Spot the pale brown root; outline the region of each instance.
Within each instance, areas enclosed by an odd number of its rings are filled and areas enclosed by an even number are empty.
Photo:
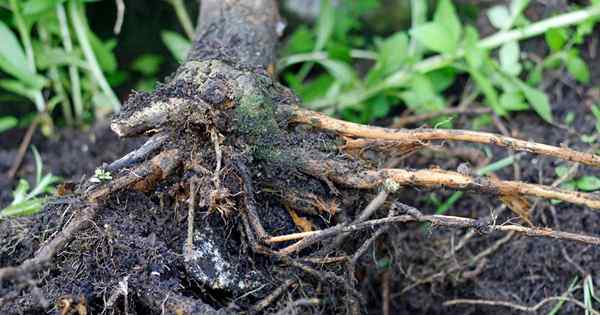
[[[395,205],[408,214],[389,217],[371,220],[355,224],[334,226],[330,228],[316,231],[304,232],[271,237],[265,241],[270,244],[295,240],[299,241],[285,248],[279,250],[279,254],[290,254],[336,235],[344,233],[349,233],[362,230],[384,224],[418,222],[430,223],[434,226],[441,226],[453,228],[474,228],[481,231],[492,232],[492,231],[513,232],[532,237],[542,237],[573,241],[588,244],[600,246],[600,237],[553,230],[548,228],[533,228],[516,225],[490,225],[482,224],[479,220],[468,218],[454,216],[438,215],[425,215],[416,209],[406,205],[395,203]]]
[[[524,151],[536,154],[550,156],[596,167],[600,167],[600,156],[588,153],[580,152],[569,148],[557,147],[495,134],[489,133],[465,130],[431,129],[396,129],[377,127],[342,121],[316,112],[295,107],[291,108],[292,116],[289,122],[308,124],[320,129],[332,131],[348,136],[372,139],[408,141],[431,141],[435,140],[471,142],[496,145],[519,151]]]
[[[253,309],[256,313],[261,311],[270,305],[282,295],[288,288],[296,283],[297,279],[293,278],[285,281],[277,288],[275,290],[265,297],[254,306]]]
[[[518,310],[524,312],[534,313],[538,311],[541,307],[550,302],[555,301],[566,301],[574,304],[593,314],[599,315],[599,312],[589,308],[582,302],[572,298],[558,296],[546,298],[536,304],[532,306],[527,306],[505,301],[482,300],[470,299],[459,299],[451,300],[444,302],[444,306],[448,306],[464,304],[473,305],[499,306],[506,307]]]
[[[311,161],[304,162],[304,170],[310,174],[327,174],[328,178],[337,183],[350,187],[362,189],[371,189],[391,184],[399,187],[404,186],[412,186],[422,188],[449,188],[459,190],[478,192],[503,196],[510,196],[514,195],[538,197],[546,199],[555,199],[586,206],[596,209],[600,209],[600,196],[596,194],[573,191],[547,186],[514,181],[504,181],[489,177],[470,176],[456,172],[437,169],[414,170],[398,169],[367,170],[357,171],[340,162],[330,161]]]

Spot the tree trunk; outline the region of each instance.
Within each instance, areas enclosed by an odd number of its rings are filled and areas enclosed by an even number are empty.
[[[267,68],[275,63],[276,57],[276,48],[281,29],[278,33],[278,27],[282,25],[275,0],[203,0],[201,4],[200,14],[198,20],[198,27],[191,51],[188,56],[187,61],[200,61],[214,59],[223,61],[232,64],[252,68]]]

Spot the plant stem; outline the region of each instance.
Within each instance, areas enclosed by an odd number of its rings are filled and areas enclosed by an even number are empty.
[[[404,69],[392,74],[378,84],[364,90],[357,90],[339,95],[333,98],[329,98],[318,100],[307,105],[312,108],[318,108],[329,107],[337,104],[341,108],[357,104],[387,89],[398,87],[406,83],[414,72],[421,73],[426,73],[449,65],[456,60],[464,56],[464,50],[460,50],[452,55],[438,55],[425,59],[420,62],[415,64],[411,69]],[[536,36],[544,33],[550,29],[563,27],[580,23],[591,18],[600,16],[600,5],[593,5],[580,10],[555,16],[529,25],[520,29],[515,29],[508,31],[502,31],[479,41],[477,47],[485,49],[492,49],[512,41],[517,41]]]
[[[81,122],[83,111],[83,106],[80,83],[80,78],[76,65],[69,65],[68,72],[69,70],[69,76],[71,87],[71,94],[75,115],[75,119],[77,122]],[[58,4],[56,7],[56,12],[59,22],[61,35],[65,51],[70,54],[73,50],[73,46],[70,33],[65,11],[63,4]]]
[[[189,15],[182,0],[167,0],[172,5],[174,9],[178,19],[184,30],[184,31],[189,39],[192,40],[194,39],[194,27]]]
[[[82,13],[79,9],[77,0],[70,0],[68,10],[79,44],[88,63],[92,75],[99,85],[101,89],[111,102],[111,106],[115,112],[120,111],[120,102],[109,85],[99,65],[88,38],[87,33],[88,29],[87,25],[82,18]]]
[[[62,107],[63,115],[65,119],[66,124],[70,126],[73,124],[73,116],[69,99],[65,91],[60,79],[60,75],[58,69],[56,65],[51,65],[48,70],[48,75],[52,81],[53,88],[56,94],[60,99]],[[49,50],[50,48],[50,38],[48,33],[46,29],[39,23],[37,28],[39,36],[42,42],[44,49]]]
[[[310,61],[327,60],[328,56],[327,52],[317,51],[318,52],[313,52],[297,54],[291,55],[280,59],[278,63],[278,71],[281,71],[289,66],[299,63]],[[358,59],[362,59],[377,60],[377,54],[371,51],[354,49],[350,51],[350,57]]]
[[[418,26],[426,22],[427,14],[427,1],[419,0],[410,0],[411,20],[411,28],[413,29]],[[409,46],[409,55],[419,59],[421,59],[423,51],[422,45],[419,44],[416,38],[412,37]]]
[[[37,74],[35,62],[35,58],[32,46],[30,34],[29,29],[26,24],[21,15],[19,7],[16,0],[11,0],[10,3],[11,7],[15,20],[16,25],[25,49],[27,59],[28,63],[29,69],[33,74]],[[35,90],[33,93],[33,100],[38,111],[39,112],[45,112],[45,103],[40,89]]]

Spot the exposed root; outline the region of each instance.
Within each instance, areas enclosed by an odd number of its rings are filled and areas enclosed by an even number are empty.
[[[399,203],[394,203],[401,211],[409,214],[395,216],[379,219],[370,220],[360,223],[348,225],[339,225],[326,229],[316,231],[297,233],[279,236],[274,236],[266,240],[266,243],[271,244],[296,240],[301,240],[293,244],[280,250],[279,254],[290,254],[301,250],[307,247],[336,235],[344,233],[349,233],[374,227],[383,224],[417,222],[430,223],[434,226],[441,226],[453,228],[473,228],[481,232],[491,232],[495,231],[510,232],[514,232],[533,237],[543,237],[566,240],[595,245],[600,245],[600,237],[590,236],[574,233],[558,231],[547,228],[532,228],[515,225],[493,225],[480,222],[479,220],[455,216],[439,215],[425,215],[415,208]]]
[[[240,160],[236,160],[235,163],[240,175],[243,180],[243,184],[245,204],[247,212],[247,218],[248,222],[253,229],[257,236],[259,241],[265,240],[270,237],[264,228],[261,222],[259,217],[255,206],[254,193],[251,176],[249,171],[246,165]]]
[[[557,296],[553,297],[549,297],[542,300],[536,304],[532,306],[527,306],[505,301],[482,300],[468,299],[459,299],[451,300],[444,302],[444,306],[451,306],[464,304],[469,305],[475,305],[498,306],[511,308],[523,312],[531,313],[535,313],[542,307],[546,304],[555,301],[559,302],[564,301],[571,303],[578,306],[586,311],[596,315],[600,314],[600,312],[593,309],[588,308],[584,303],[573,298]]]
[[[462,141],[496,145],[519,151],[524,151],[536,154],[550,156],[573,162],[577,162],[596,167],[600,167],[600,156],[592,154],[580,152],[569,148],[557,147],[489,133],[464,130],[432,129],[394,129],[370,126],[347,122],[330,117],[316,112],[295,107],[289,110],[293,113],[290,121],[297,123],[308,124],[320,129],[332,131],[348,136],[372,139],[423,142],[436,140],[449,141]]]
[[[282,295],[290,286],[294,285],[298,281],[295,279],[289,279],[285,281],[268,295],[261,300],[253,307],[253,311],[257,312],[261,311],[270,305]]]
[[[320,174],[327,172],[329,178],[338,183],[350,187],[362,189],[372,189],[383,185],[387,182],[399,186],[412,186],[422,188],[439,188],[444,187],[459,190],[478,192],[496,195],[514,195],[538,197],[546,199],[556,199],[566,201],[571,203],[585,205],[591,208],[600,209],[600,196],[592,193],[586,193],[515,181],[504,181],[489,177],[475,177],[456,172],[437,169],[417,170],[395,169],[384,169],[376,171],[370,170],[357,171],[351,169],[342,163],[333,161],[309,161],[304,164],[307,172],[311,174]]]
[[[106,198],[112,193],[127,188],[132,188],[143,191],[147,191],[154,187],[157,182],[164,179],[173,173],[173,171],[180,165],[181,159],[179,150],[175,149],[171,149],[161,152],[153,158],[129,171],[122,176],[112,180],[106,184],[93,189],[85,195],[88,202],[95,203]]]
[[[7,281],[12,279],[25,278],[34,273],[41,270],[47,266],[58,251],[63,248],[65,244],[72,240],[76,232],[85,227],[93,219],[96,214],[97,208],[90,205],[90,207],[85,207],[77,211],[70,222],[48,242],[41,247],[36,253],[34,257],[26,260],[17,266],[0,268],[0,281]]]

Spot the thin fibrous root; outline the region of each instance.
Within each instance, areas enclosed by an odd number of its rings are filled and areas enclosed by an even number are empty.
[[[153,158],[135,168],[128,173],[105,184],[87,193],[85,197],[86,201],[92,204],[76,212],[72,220],[58,233],[48,242],[40,248],[34,257],[26,260],[18,266],[5,267],[0,269],[0,281],[8,280],[21,277],[40,270],[51,261],[57,252],[74,237],[75,233],[85,227],[87,223],[93,219],[97,211],[97,202],[107,197],[114,192],[141,183],[148,185],[157,180],[163,179],[170,175],[179,164],[181,158],[177,149],[171,149],[160,153]]]
[[[394,204],[407,214],[371,220],[355,224],[345,225],[342,224],[326,229],[315,231],[296,233],[272,237],[266,240],[266,243],[271,244],[295,240],[299,241],[278,251],[279,254],[290,254],[301,250],[316,243],[342,233],[350,233],[366,229],[370,229],[376,226],[384,224],[418,222],[425,223],[429,223],[433,226],[441,226],[453,228],[474,228],[480,231],[491,232],[495,231],[508,232],[513,232],[532,237],[542,237],[573,241],[593,245],[600,246],[600,237],[553,230],[548,228],[533,228],[516,225],[489,225],[481,222],[475,219],[453,216],[441,215],[425,215],[415,208],[399,203]]]
[[[61,249],[64,245],[72,239],[75,233],[85,227],[87,223],[92,220],[96,213],[96,207],[85,207],[75,213],[73,219],[58,233],[38,250],[34,257],[26,260],[19,265],[6,267],[0,269],[0,283],[9,280],[22,277],[25,277],[44,268],[52,259],[55,255],[57,251]]]
[[[379,187],[385,184],[392,184],[398,187],[405,186],[412,186],[422,188],[437,188],[444,187],[458,190],[478,192],[503,196],[512,196],[516,195],[538,197],[546,199],[555,199],[586,206],[596,209],[600,209],[600,196],[592,193],[585,193],[517,181],[504,181],[491,177],[471,176],[456,172],[437,169],[411,170],[403,169],[389,169],[357,171],[340,162],[332,161],[315,161],[311,160],[304,163],[304,170],[310,174],[327,174],[329,179],[337,183],[350,187],[362,189],[371,189]]]
[[[546,298],[536,304],[532,306],[527,306],[505,301],[482,300],[470,299],[460,299],[450,300],[443,303],[444,306],[451,306],[464,304],[467,305],[474,305],[497,306],[512,308],[522,312],[537,313],[540,308],[546,304],[554,301],[559,302],[569,302],[595,315],[599,315],[600,313],[590,308],[580,301],[573,298],[568,297],[564,296],[555,296]]]
[[[451,141],[461,141],[496,145],[519,151],[524,151],[536,154],[550,156],[595,167],[600,167],[600,156],[581,152],[565,147],[558,147],[490,133],[462,130],[434,129],[395,129],[363,125],[340,120],[312,111],[295,107],[291,109],[292,115],[289,121],[295,123],[308,124],[320,129],[332,131],[348,136],[373,139],[411,141],[432,141],[436,140]]]

